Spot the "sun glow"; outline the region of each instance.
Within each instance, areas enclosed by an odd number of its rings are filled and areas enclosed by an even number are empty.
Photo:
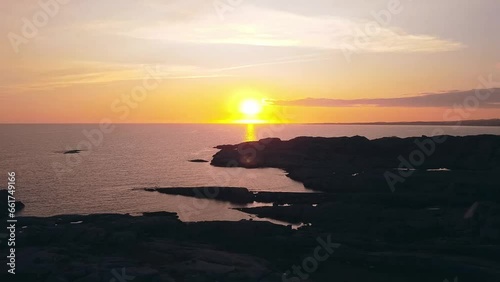
[[[217,123],[247,124],[268,124],[272,123],[276,124],[281,123],[287,123],[287,121],[282,118],[282,114],[279,107],[275,107],[264,91],[252,89],[240,89],[234,91],[233,95],[226,102],[226,107],[227,115],[226,119],[218,120]]]
[[[258,114],[262,112],[262,105],[259,101],[251,99],[247,99],[247,100],[242,101],[240,105],[240,112],[249,117],[254,117],[258,115]]]

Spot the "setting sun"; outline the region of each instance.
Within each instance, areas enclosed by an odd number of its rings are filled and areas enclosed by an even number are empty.
[[[245,100],[241,102],[240,107],[240,112],[246,115],[250,116],[254,116],[262,112],[262,104],[258,101],[248,99],[250,100]]]

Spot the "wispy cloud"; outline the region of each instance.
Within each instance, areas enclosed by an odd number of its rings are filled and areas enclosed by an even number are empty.
[[[121,34],[144,39],[163,40],[173,42],[183,42],[207,44],[235,44],[261,46],[295,47],[331,50],[341,50],[356,41],[356,52],[437,52],[458,50],[464,47],[463,43],[423,34],[411,34],[397,28],[381,26],[379,31],[372,36],[359,40],[359,31],[364,30],[368,21],[359,19],[347,18],[336,16],[307,16],[287,12],[254,7],[248,5],[236,10],[223,24],[215,17],[206,15],[194,18],[189,21],[177,22],[165,21],[130,29],[123,30]]]
[[[105,84],[135,81],[144,79],[145,75],[145,65],[135,64],[105,64],[97,62],[72,62],[80,67],[75,67],[70,64],[64,67],[46,72],[43,76],[32,79],[28,82],[24,82],[20,84],[13,84],[0,87],[0,91],[16,91],[20,92],[38,90],[51,90],[79,85]],[[230,75],[213,72],[209,72],[199,67],[187,65],[173,65],[157,64],[152,67],[156,70],[155,77],[164,80],[175,80],[198,79],[226,77]]]
[[[309,98],[294,100],[276,100],[271,102],[276,105],[289,106],[316,107],[347,107],[362,106],[385,107],[440,107],[447,108],[464,104],[470,97],[487,97],[487,99],[482,99],[478,106],[482,108],[500,108],[500,88],[495,88],[491,89],[483,89],[463,91],[454,91],[439,93],[429,93],[415,96],[394,98],[362,99],[340,99],[318,98]]]
[[[312,61],[323,60],[327,60],[328,58],[326,52],[317,52],[315,53],[307,54],[295,56],[290,56],[277,58],[272,60],[250,64],[240,65],[222,68],[217,69],[213,69],[212,72],[223,72],[242,69],[253,68],[272,65],[287,64],[306,62]]]

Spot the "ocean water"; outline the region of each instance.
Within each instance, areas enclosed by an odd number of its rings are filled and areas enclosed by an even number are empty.
[[[426,135],[430,136],[439,131],[452,135],[500,134],[500,127],[405,126],[383,125],[174,125],[170,124],[138,125],[117,125],[103,132],[97,124],[79,125],[0,125],[0,187],[7,187],[7,172],[16,172],[16,197],[27,205],[20,215],[37,216],[49,216],[63,214],[119,213],[137,214],[142,212],[159,211],[177,212],[183,221],[232,220],[248,219],[252,216],[234,210],[235,205],[227,203],[147,192],[140,189],[147,187],[161,187],[230,186],[245,187],[255,191],[280,191],[309,192],[302,184],[288,179],[283,171],[276,169],[215,168],[206,163],[192,163],[187,160],[196,159],[210,160],[215,151],[214,146],[270,137],[289,139],[299,136],[316,136],[329,137],[361,135],[371,139],[389,136],[405,137]],[[62,154],[70,149],[85,149],[79,154]]]

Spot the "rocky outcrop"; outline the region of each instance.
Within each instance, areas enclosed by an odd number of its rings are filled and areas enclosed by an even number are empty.
[[[16,264],[16,281],[90,281],[95,282],[126,281],[266,281],[267,277],[280,277],[269,261],[258,257],[246,251],[244,244],[237,244],[232,248],[225,247],[230,239],[232,242],[249,241],[257,234],[262,237],[255,240],[263,245],[259,248],[267,247],[262,238],[273,236],[282,236],[291,232],[289,228],[264,222],[253,222],[249,221],[237,222],[192,223],[188,224],[180,222],[175,214],[163,213],[150,213],[145,216],[136,216],[107,214],[83,216],[75,215],[44,218],[22,217],[18,218],[19,231],[17,235]],[[12,281],[10,276],[4,270],[0,275],[0,281]],[[7,254],[6,244],[0,244],[0,253]],[[6,256],[1,256],[0,263],[6,265]],[[232,232],[233,227],[243,232]]]
[[[500,250],[496,245],[444,238],[439,241],[418,240],[410,244],[403,244],[399,241],[388,242],[376,237],[371,233],[363,234],[365,224],[374,218],[361,219],[361,212],[351,218],[360,222],[350,221],[346,209],[342,209],[345,218],[341,220],[341,215],[329,214],[337,229],[327,233],[318,223],[296,230],[266,222],[250,221],[228,222],[204,222],[184,223],[179,221],[174,213],[150,213],[146,216],[136,216],[109,214],[83,216],[73,215],[44,218],[20,217],[18,223],[21,227],[18,233],[16,255],[17,271],[16,278],[20,281],[118,281],[122,280],[129,281],[219,281],[265,282],[294,281],[292,271],[299,266],[302,270],[305,261],[315,258],[315,249],[335,247],[335,251],[318,261],[318,269],[307,273],[308,277],[305,281],[328,281],[333,277],[338,281],[441,281],[451,275],[459,277],[461,282],[476,281],[499,281],[500,275],[498,257]],[[391,229],[395,238],[411,231],[400,223]],[[487,204],[479,204],[477,217],[496,209]],[[422,228],[433,228],[416,222],[407,221],[412,225]],[[10,275],[2,271],[0,279],[10,281]],[[1,244],[0,252],[7,253],[6,245]],[[0,264],[6,265],[6,256],[1,256]],[[289,276],[283,279],[282,275],[288,271]],[[346,224],[350,224],[352,229],[345,229]],[[459,230],[450,230],[458,234]]]
[[[361,192],[390,193],[392,189],[398,192],[418,189],[419,192],[428,191],[442,191],[448,189],[452,182],[456,184],[453,189],[462,189],[462,192],[480,194],[477,187],[478,182],[485,187],[492,187],[500,183],[497,175],[500,170],[500,136],[482,135],[461,137],[447,136],[400,138],[392,137],[370,140],[361,136],[328,138],[310,137],[300,137],[287,141],[273,138],[252,142],[247,142],[236,145],[225,145],[216,147],[221,150],[215,154],[211,162],[212,166],[227,167],[261,168],[270,167],[284,169],[290,178],[302,182],[307,188],[330,192]],[[490,189],[491,196],[499,197],[499,193]],[[390,181],[397,187],[390,187]],[[476,188],[470,184],[475,183]]]
[[[324,233],[331,234],[344,248],[332,255],[340,261],[355,261],[370,265],[378,269],[420,269],[424,272],[448,270],[462,279],[500,281],[499,272],[485,265],[497,265],[500,252],[500,177],[500,136],[483,135],[460,137],[445,136],[402,138],[391,137],[372,140],[362,137],[321,138],[301,137],[286,141],[273,138],[233,145],[218,146],[219,151],[210,163],[215,166],[255,168],[268,167],[280,168],[288,172],[288,177],[301,182],[308,188],[327,193],[255,193],[255,201],[274,205],[237,209],[261,217],[296,223],[306,223],[302,230],[315,234]],[[403,281],[412,281],[408,276]]]
[[[235,187],[173,187],[169,188],[147,188],[144,190],[151,192],[157,192],[165,194],[173,195],[177,195],[200,198],[223,201],[234,203],[243,204],[252,203],[254,200],[254,196],[252,192],[245,188]]]
[[[208,163],[209,161],[202,159],[192,159],[194,160],[189,160],[189,162],[198,163]]]
[[[66,151],[62,154],[78,154],[83,150],[67,150],[69,151]]]
[[[271,192],[250,192],[247,188],[233,187],[173,187],[169,188],[144,188],[145,191],[152,192],[158,192],[163,194],[176,195],[222,201],[239,204],[249,204],[254,202],[265,203],[272,203],[277,205],[294,204],[314,204],[331,201],[339,196],[323,193],[303,193]]]
[[[26,281],[120,281],[132,276],[131,281],[226,281],[259,282],[284,281],[407,281],[411,282],[457,280],[461,282],[476,281],[500,281],[500,207],[499,184],[500,136],[470,136],[466,137],[438,137],[447,141],[430,145],[428,137],[367,139],[363,137],[323,138],[302,137],[287,141],[272,139],[217,147],[221,150],[214,157],[211,165],[248,168],[273,167],[287,170],[288,176],[321,193],[296,193],[254,192],[238,187],[200,187],[150,188],[145,191],[225,201],[242,204],[255,202],[267,204],[261,207],[246,207],[237,209],[254,215],[305,225],[299,229],[258,221],[220,222],[181,222],[175,213],[161,212],[147,213],[142,216],[104,214],[83,216],[70,215],[45,218],[19,217],[16,255],[18,267],[16,278]],[[420,149],[426,160],[410,168],[401,167],[401,158],[410,159]],[[401,177],[394,190],[389,189],[385,175],[388,171]],[[10,281],[4,270],[0,275],[0,281]],[[8,254],[6,246],[0,243],[0,253]],[[7,265],[6,256],[0,256],[0,265]],[[298,277],[297,268],[308,276]]]

